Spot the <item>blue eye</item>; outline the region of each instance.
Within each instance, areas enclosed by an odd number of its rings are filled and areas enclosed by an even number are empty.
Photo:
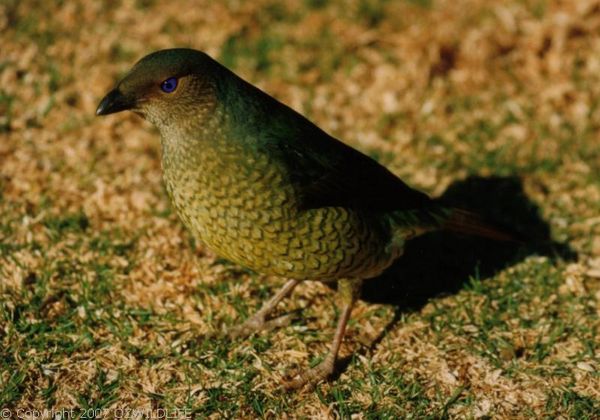
[[[177,78],[171,77],[173,78],[169,78],[162,82],[160,86],[162,91],[166,93],[172,93],[176,88],[178,83]]]

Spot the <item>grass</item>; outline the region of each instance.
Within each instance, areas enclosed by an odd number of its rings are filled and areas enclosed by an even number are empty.
[[[600,85],[595,35],[599,29],[593,7],[566,2],[517,0],[493,6],[481,1],[327,1],[230,3],[173,1],[99,2],[92,8],[80,1],[47,3],[27,1],[1,3],[0,116],[0,409],[68,410],[116,416],[117,410],[170,410],[180,417],[298,418],[600,418],[599,372],[600,156],[598,152]],[[161,181],[160,148],[156,131],[133,115],[93,118],[98,100],[137,59],[152,50],[178,45],[202,48],[252,82],[311,118],[321,127],[377,159],[410,184],[446,201],[477,211],[531,239],[516,247],[438,233],[410,241],[403,257],[387,273],[365,285],[363,297],[353,314],[335,378],[312,389],[287,394],[279,388],[282,376],[320,361],[332,337],[337,315],[332,290],[319,283],[302,284],[280,311],[295,314],[291,325],[245,339],[227,340],[221,332],[252,314],[284,281],[265,277],[216,257],[185,231],[169,203]]]

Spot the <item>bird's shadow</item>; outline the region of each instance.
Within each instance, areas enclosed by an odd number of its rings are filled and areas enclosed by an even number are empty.
[[[361,298],[366,302],[396,305],[393,318],[380,333],[358,352],[364,353],[377,346],[385,336],[400,320],[403,312],[421,309],[432,297],[455,293],[473,278],[485,279],[531,255],[542,255],[554,259],[572,260],[576,255],[568,245],[551,240],[549,225],[540,217],[538,207],[526,197],[520,178],[515,177],[472,177],[451,185],[438,200],[442,203],[478,213],[486,220],[518,237],[521,242],[501,242],[477,237],[456,235],[448,232],[436,232],[427,234],[406,243],[404,254],[380,276],[364,281]],[[353,358],[348,357],[337,360],[335,376],[344,371]]]
[[[361,299],[371,303],[381,303],[397,305],[403,310],[419,310],[431,297],[458,292],[472,277],[484,279],[511,265],[516,263],[531,255],[544,255],[550,258],[572,259],[575,255],[568,245],[551,241],[549,225],[540,217],[538,207],[526,197],[520,178],[515,177],[477,177],[473,176],[451,185],[438,201],[480,214],[483,218],[514,233],[521,239],[522,243],[495,241],[483,238],[457,235],[447,232],[437,232],[424,235],[408,242],[404,253],[392,266],[379,276],[364,282]]]

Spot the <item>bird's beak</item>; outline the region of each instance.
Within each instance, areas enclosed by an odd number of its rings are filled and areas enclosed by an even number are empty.
[[[119,88],[115,88],[108,93],[102,100],[98,106],[96,111],[96,115],[106,115],[126,110],[132,109],[135,105],[135,100],[126,96],[117,89]]]

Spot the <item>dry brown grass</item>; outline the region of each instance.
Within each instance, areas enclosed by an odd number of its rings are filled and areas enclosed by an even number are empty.
[[[6,0],[0,3],[0,297],[2,311],[0,384],[8,408],[121,407],[192,407],[199,416],[265,417],[381,416],[486,417],[599,416],[600,213],[600,1],[513,1],[441,0],[429,2],[339,1],[276,2],[146,1],[141,0],[45,2]],[[131,64],[149,51],[185,45],[204,50],[346,142],[377,157],[409,183],[436,196],[467,177],[515,176],[558,242],[565,242],[577,255],[569,263],[554,255],[521,259],[487,280],[404,314],[375,346],[368,345],[394,317],[393,306],[359,304],[343,353],[361,350],[336,383],[320,386],[318,391],[284,395],[277,388],[278,380],[290,365],[305,365],[308,355],[325,351],[334,317],[329,289],[317,283],[301,286],[292,306],[305,308],[301,322],[263,337],[233,343],[203,338],[234,322],[280,284],[220,263],[210,252],[194,244],[173,213],[162,189],[157,132],[136,116],[123,114],[100,119],[93,117],[99,99]]]

